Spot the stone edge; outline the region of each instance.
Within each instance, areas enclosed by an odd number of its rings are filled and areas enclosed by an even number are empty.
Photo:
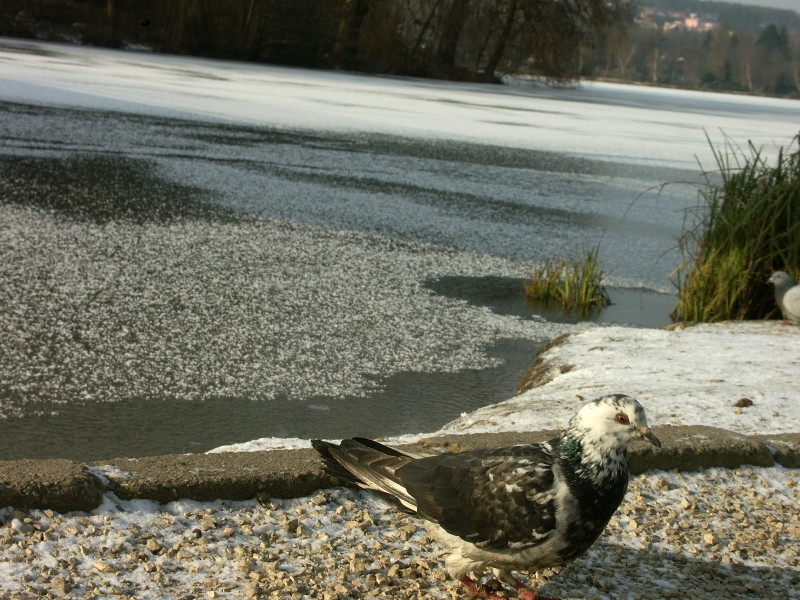
[[[59,512],[90,511],[101,503],[105,493],[111,492],[121,499],[148,499],[162,503],[182,498],[204,501],[303,497],[319,489],[338,485],[337,480],[324,472],[322,463],[311,448],[243,453],[193,454],[111,459],[88,464],[64,459],[30,459],[0,462],[0,508],[9,506],[22,509],[51,509]],[[733,468],[742,465],[800,467],[800,433],[746,436],[715,428],[696,426],[656,426],[655,431],[663,443],[661,449],[637,441],[630,449],[630,471],[634,475],[655,469],[689,471],[712,467]],[[543,441],[551,438],[558,432],[541,431],[524,433],[503,433],[431,436],[407,447],[410,451],[461,451],[467,449]]]

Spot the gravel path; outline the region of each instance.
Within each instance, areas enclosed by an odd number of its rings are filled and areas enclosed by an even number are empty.
[[[441,598],[466,597],[443,573],[443,549],[434,544],[419,521],[406,517],[388,505],[362,492],[333,488],[302,499],[203,503],[185,500],[162,505],[149,501],[120,501],[111,495],[93,512],[61,514],[50,511],[0,511],[0,586],[5,598],[157,598],[161,599],[222,598]],[[609,598],[653,599],[674,598],[798,598],[800,551],[796,542],[800,534],[800,472],[779,467],[714,469],[693,473],[652,472],[633,478],[625,501],[598,543],[581,559],[565,567],[534,576],[545,594],[594,599]]]

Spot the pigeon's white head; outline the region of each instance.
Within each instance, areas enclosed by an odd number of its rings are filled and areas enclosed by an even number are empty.
[[[793,277],[787,273],[783,271],[777,271],[772,274],[768,281],[769,282],[774,284],[778,290],[789,288],[797,285],[797,281]]]
[[[571,420],[564,435],[562,445],[562,454],[586,464],[591,464],[601,471],[622,467],[623,461],[626,465],[626,451],[630,442],[635,439],[645,439],[659,448],[661,444],[648,425],[644,409],[635,398],[621,394],[615,394],[602,397],[584,404]]]

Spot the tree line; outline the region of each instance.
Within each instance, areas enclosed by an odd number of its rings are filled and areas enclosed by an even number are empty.
[[[633,0],[169,0],[3,0],[0,4],[0,35],[57,39],[113,47],[141,47],[157,51],[319,68],[330,68],[475,81],[497,81],[502,74],[520,74],[559,80],[581,77],[605,77],[698,87],[790,94],[800,91],[798,60],[800,56],[800,33],[773,26],[762,30],[757,37],[722,26],[709,33],[651,30],[635,25]]]
[[[756,36],[732,29],[728,23],[722,22],[713,30],[704,32],[678,29],[669,31],[628,25],[624,34],[608,39],[604,47],[595,53],[594,71],[586,76],[612,78],[692,88],[800,97],[800,31],[789,32],[786,27],[778,27],[773,23],[764,26]]]
[[[4,35],[34,35],[49,27],[66,26],[85,43],[111,46],[144,45],[160,51],[326,68],[341,68],[445,78],[493,80],[499,72],[529,71],[547,77],[568,77],[575,69],[576,47],[592,36],[599,35],[628,14],[625,0],[173,0],[4,0],[2,5],[7,17],[0,30]]]

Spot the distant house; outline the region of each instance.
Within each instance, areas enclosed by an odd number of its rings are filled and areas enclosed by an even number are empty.
[[[707,31],[713,30],[718,24],[715,18],[706,16],[700,17],[695,12],[684,18],[684,28],[688,30]]]
[[[675,10],[666,12],[656,7],[648,6],[642,8],[634,20],[637,25],[651,29],[658,29],[666,31],[678,30],[701,31],[712,31],[718,24],[717,17],[706,15],[701,16],[696,13],[689,13]]]
[[[695,30],[700,29],[701,22],[699,18],[696,14],[692,14],[684,18],[684,25],[686,29]]]

